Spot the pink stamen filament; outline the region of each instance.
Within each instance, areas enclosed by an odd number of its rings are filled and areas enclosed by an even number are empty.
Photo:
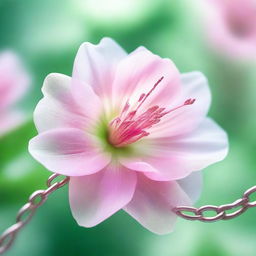
[[[162,76],[154,85],[150,91],[146,94],[143,93],[140,97],[139,101],[141,101],[140,103],[136,109],[136,111],[137,111],[149,96],[155,89],[158,85],[163,79],[164,77]]]
[[[141,114],[137,115],[138,110],[149,96],[155,89],[159,83],[163,80],[164,77],[162,77],[154,84],[153,88],[146,94],[142,93],[138,101],[139,104],[136,109],[128,112],[130,105],[127,101],[122,111],[120,116],[112,120],[109,125],[110,126],[109,133],[109,143],[116,147],[122,147],[128,145],[137,141],[144,137],[148,136],[150,133],[145,131],[154,125],[160,122],[162,117],[187,105],[192,105],[195,101],[195,99],[188,99],[182,104],[174,108],[167,110],[156,105],[151,107]]]

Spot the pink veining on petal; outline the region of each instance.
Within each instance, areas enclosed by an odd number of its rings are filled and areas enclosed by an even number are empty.
[[[130,107],[129,101],[128,103],[127,101],[121,113],[121,115],[117,117],[110,122],[109,137],[109,141],[113,146],[118,147],[122,147],[128,145],[137,141],[144,137],[148,136],[150,134],[147,130],[151,128],[154,125],[160,122],[162,117],[178,109],[187,105],[192,105],[195,101],[195,99],[188,99],[182,104],[174,108],[168,110],[164,107],[160,107],[157,105],[150,107],[146,110],[139,114],[138,111],[146,100],[152,93],[164,78],[163,75],[153,86],[147,94],[143,93],[141,94],[137,103],[137,107],[133,110],[129,111]]]

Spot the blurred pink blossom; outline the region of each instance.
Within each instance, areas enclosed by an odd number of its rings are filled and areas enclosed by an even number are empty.
[[[17,56],[12,52],[6,51],[1,53],[0,54],[0,136],[11,130],[24,121],[24,113],[16,108],[15,110],[14,105],[23,97],[27,90],[30,80],[30,78],[28,74],[25,70]]]
[[[206,19],[206,28],[209,41],[214,48],[220,53],[232,58],[243,59],[247,60],[252,59],[256,59],[256,0],[207,0],[204,4],[204,11]]]
[[[190,204],[198,198],[201,190],[201,175],[198,171],[224,158],[228,150],[227,135],[215,122],[206,117],[210,105],[211,97],[206,78],[199,72],[180,74],[173,62],[168,59],[163,59],[143,47],[137,49],[129,55],[111,39],[105,38],[97,45],[86,43],[81,45],[75,60],[72,78],[61,74],[51,74],[46,78],[42,89],[44,97],[39,103],[33,115],[39,134],[29,142],[29,150],[33,157],[51,171],[70,176],[69,192],[71,209],[74,217],[81,226],[90,227],[98,224],[122,208],[148,229],[159,234],[171,232],[176,218],[172,210],[173,206]]]

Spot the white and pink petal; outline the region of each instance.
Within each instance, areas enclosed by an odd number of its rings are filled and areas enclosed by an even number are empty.
[[[47,76],[44,82],[42,90],[44,97],[38,104],[34,112],[34,120],[37,128],[39,132],[47,131],[48,130],[58,128],[74,128],[85,129],[90,127],[95,121],[99,116],[100,106],[100,100],[96,94],[91,90],[89,86],[84,97],[87,97],[87,100],[80,101],[80,102],[75,99],[73,95],[72,84],[71,78],[65,75],[55,73]],[[77,93],[83,93],[78,91]]]
[[[13,110],[7,110],[9,111],[1,112],[0,113],[0,136],[2,136],[6,134],[16,128],[20,125],[23,124],[26,119],[26,118],[25,114],[19,111]]]
[[[120,161],[126,167],[136,171],[145,172],[145,175],[151,179],[161,181],[182,179],[189,175],[191,172],[200,170],[214,163],[221,161],[226,157],[228,150],[228,141],[227,134],[215,122],[208,118],[206,118],[198,128],[191,132],[184,135],[154,139],[145,139],[145,141],[141,141],[138,145],[137,151],[143,152],[140,156],[132,158],[121,158]]]
[[[179,161],[176,157],[169,154],[169,156],[158,154],[151,148],[152,155],[146,155],[139,157],[121,158],[120,161],[124,166],[130,169],[138,172],[142,172],[150,179],[160,181],[168,181],[180,179],[184,178],[193,171],[183,167],[183,163]]]
[[[181,179],[177,181],[180,186],[189,197],[194,204],[198,199],[199,199],[202,192],[203,186],[203,177],[202,172],[198,171],[196,172],[192,172],[190,175],[183,179]]]
[[[195,171],[200,170],[216,162],[223,160],[226,156],[228,152],[228,137],[226,132],[215,122],[211,118],[206,118],[194,131],[181,135],[174,137],[154,139],[151,140],[152,144],[151,144],[155,154],[168,157],[170,154],[184,164],[184,168],[191,171]]]
[[[132,172],[118,164],[112,163],[98,173],[81,177],[71,177],[69,187],[69,192],[70,204],[73,216],[80,226],[89,227],[95,226],[109,217],[129,203],[133,196],[137,181],[136,173]]]
[[[114,76],[117,64],[124,58],[126,57],[127,53],[113,40],[109,38],[103,38],[98,45],[94,45],[90,43],[83,43],[80,47],[76,56],[74,64],[73,73],[72,77],[77,81],[81,81],[85,85],[90,85],[98,96],[102,97],[109,96],[112,90],[113,76]]]
[[[141,96],[141,95],[149,93],[156,83],[162,78],[162,80],[143,104],[143,109],[147,109],[149,106],[158,105],[161,107],[166,107],[179,95],[181,87],[180,84],[180,74],[173,62],[169,59],[163,59],[147,50],[146,48],[140,47],[123,59],[117,67],[113,87],[113,103],[115,107],[124,106],[128,100],[131,105],[137,104]]]
[[[195,129],[206,116],[208,112],[210,106],[211,100],[211,95],[209,87],[207,78],[200,72],[194,72],[186,73],[181,75],[182,90],[182,94],[178,97],[174,98],[172,104],[170,101],[170,108],[179,106],[183,104],[186,100],[191,99],[195,99],[194,103],[190,105],[186,105],[164,116],[161,121],[157,126],[153,126],[150,130],[150,138],[165,137],[169,137],[178,135],[186,133]]]
[[[111,155],[102,151],[102,148],[99,141],[93,136],[82,130],[70,128],[64,128],[60,129],[55,129],[41,133],[29,141],[29,151],[32,156],[50,171],[70,176],[83,176],[97,172],[103,169],[111,160]]]
[[[165,182],[153,181],[148,179],[141,174],[139,174],[136,189],[133,198],[129,204],[123,209],[139,222],[143,226],[147,229],[157,234],[166,234],[172,232],[176,221],[177,216],[172,210],[175,206],[182,205],[191,205],[191,202],[189,198],[186,194],[181,188],[177,182],[173,181]]]
[[[0,104],[0,109],[4,109],[12,105],[17,101],[24,95],[28,88],[31,78],[30,76],[19,59],[16,54],[10,51],[5,51],[0,54],[0,99],[1,97]]]

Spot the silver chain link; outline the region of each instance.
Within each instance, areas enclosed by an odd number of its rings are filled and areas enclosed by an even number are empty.
[[[18,232],[30,221],[38,207],[45,203],[45,202],[50,194],[67,184],[69,181],[69,177],[64,176],[56,174],[53,174],[48,178],[47,183],[47,189],[45,190],[40,190],[36,191],[30,196],[28,201],[19,211],[16,218],[16,223],[4,231],[4,232],[0,237],[0,254],[4,254],[11,246],[13,243]],[[63,179],[59,181],[57,181],[58,176],[59,177],[63,177]]]
[[[256,191],[256,186],[253,186],[245,192],[241,198],[232,203],[219,206],[212,205],[208,205],[202,206],[198,208],[186,206],[180,206],[173,208],[174,213],[178,216],[185,219],[190,220],[196,220],[204,222],[212,222],[220,220],[228,220],[236,217],[240,215],[250,208],[256,207],[256,199],[254,202],[250,199]],[[19,211],[16,218],[16,223],[4,231],[4,233],[0,237],[0,254],[4,253],[10,248],[13,243],[18,232],[30,221],[38,207],[45,203],[49,195],[69,182],[69,177],[56,174],[53,174],[48,178],[47,183],[47,190],[40,190],[36,191],[30,196],[28,201]],[[55,181],[59,177],[63,177],[62,181]],[[210,212],[214,212],[214,216],[207,216]]]
[[[212,205],[208,205],[202,206],[198,208],[185,206],[179,206],[174,208],[173,211],[180,217],[189,220],[196,220],[204,222],[212,222],[220,220],[227,220],[232,219],[240,215],[250,208],[256,207],[256,200],[252,202],[250,198],[251,198],[255,192],[255,196],[256,194],[256,186],[253,186],[245,192],[241,198],[237,200],[232,203],[219,206]],[[206,216],[210,214],[211,213],[213,213],[213,216]]]

